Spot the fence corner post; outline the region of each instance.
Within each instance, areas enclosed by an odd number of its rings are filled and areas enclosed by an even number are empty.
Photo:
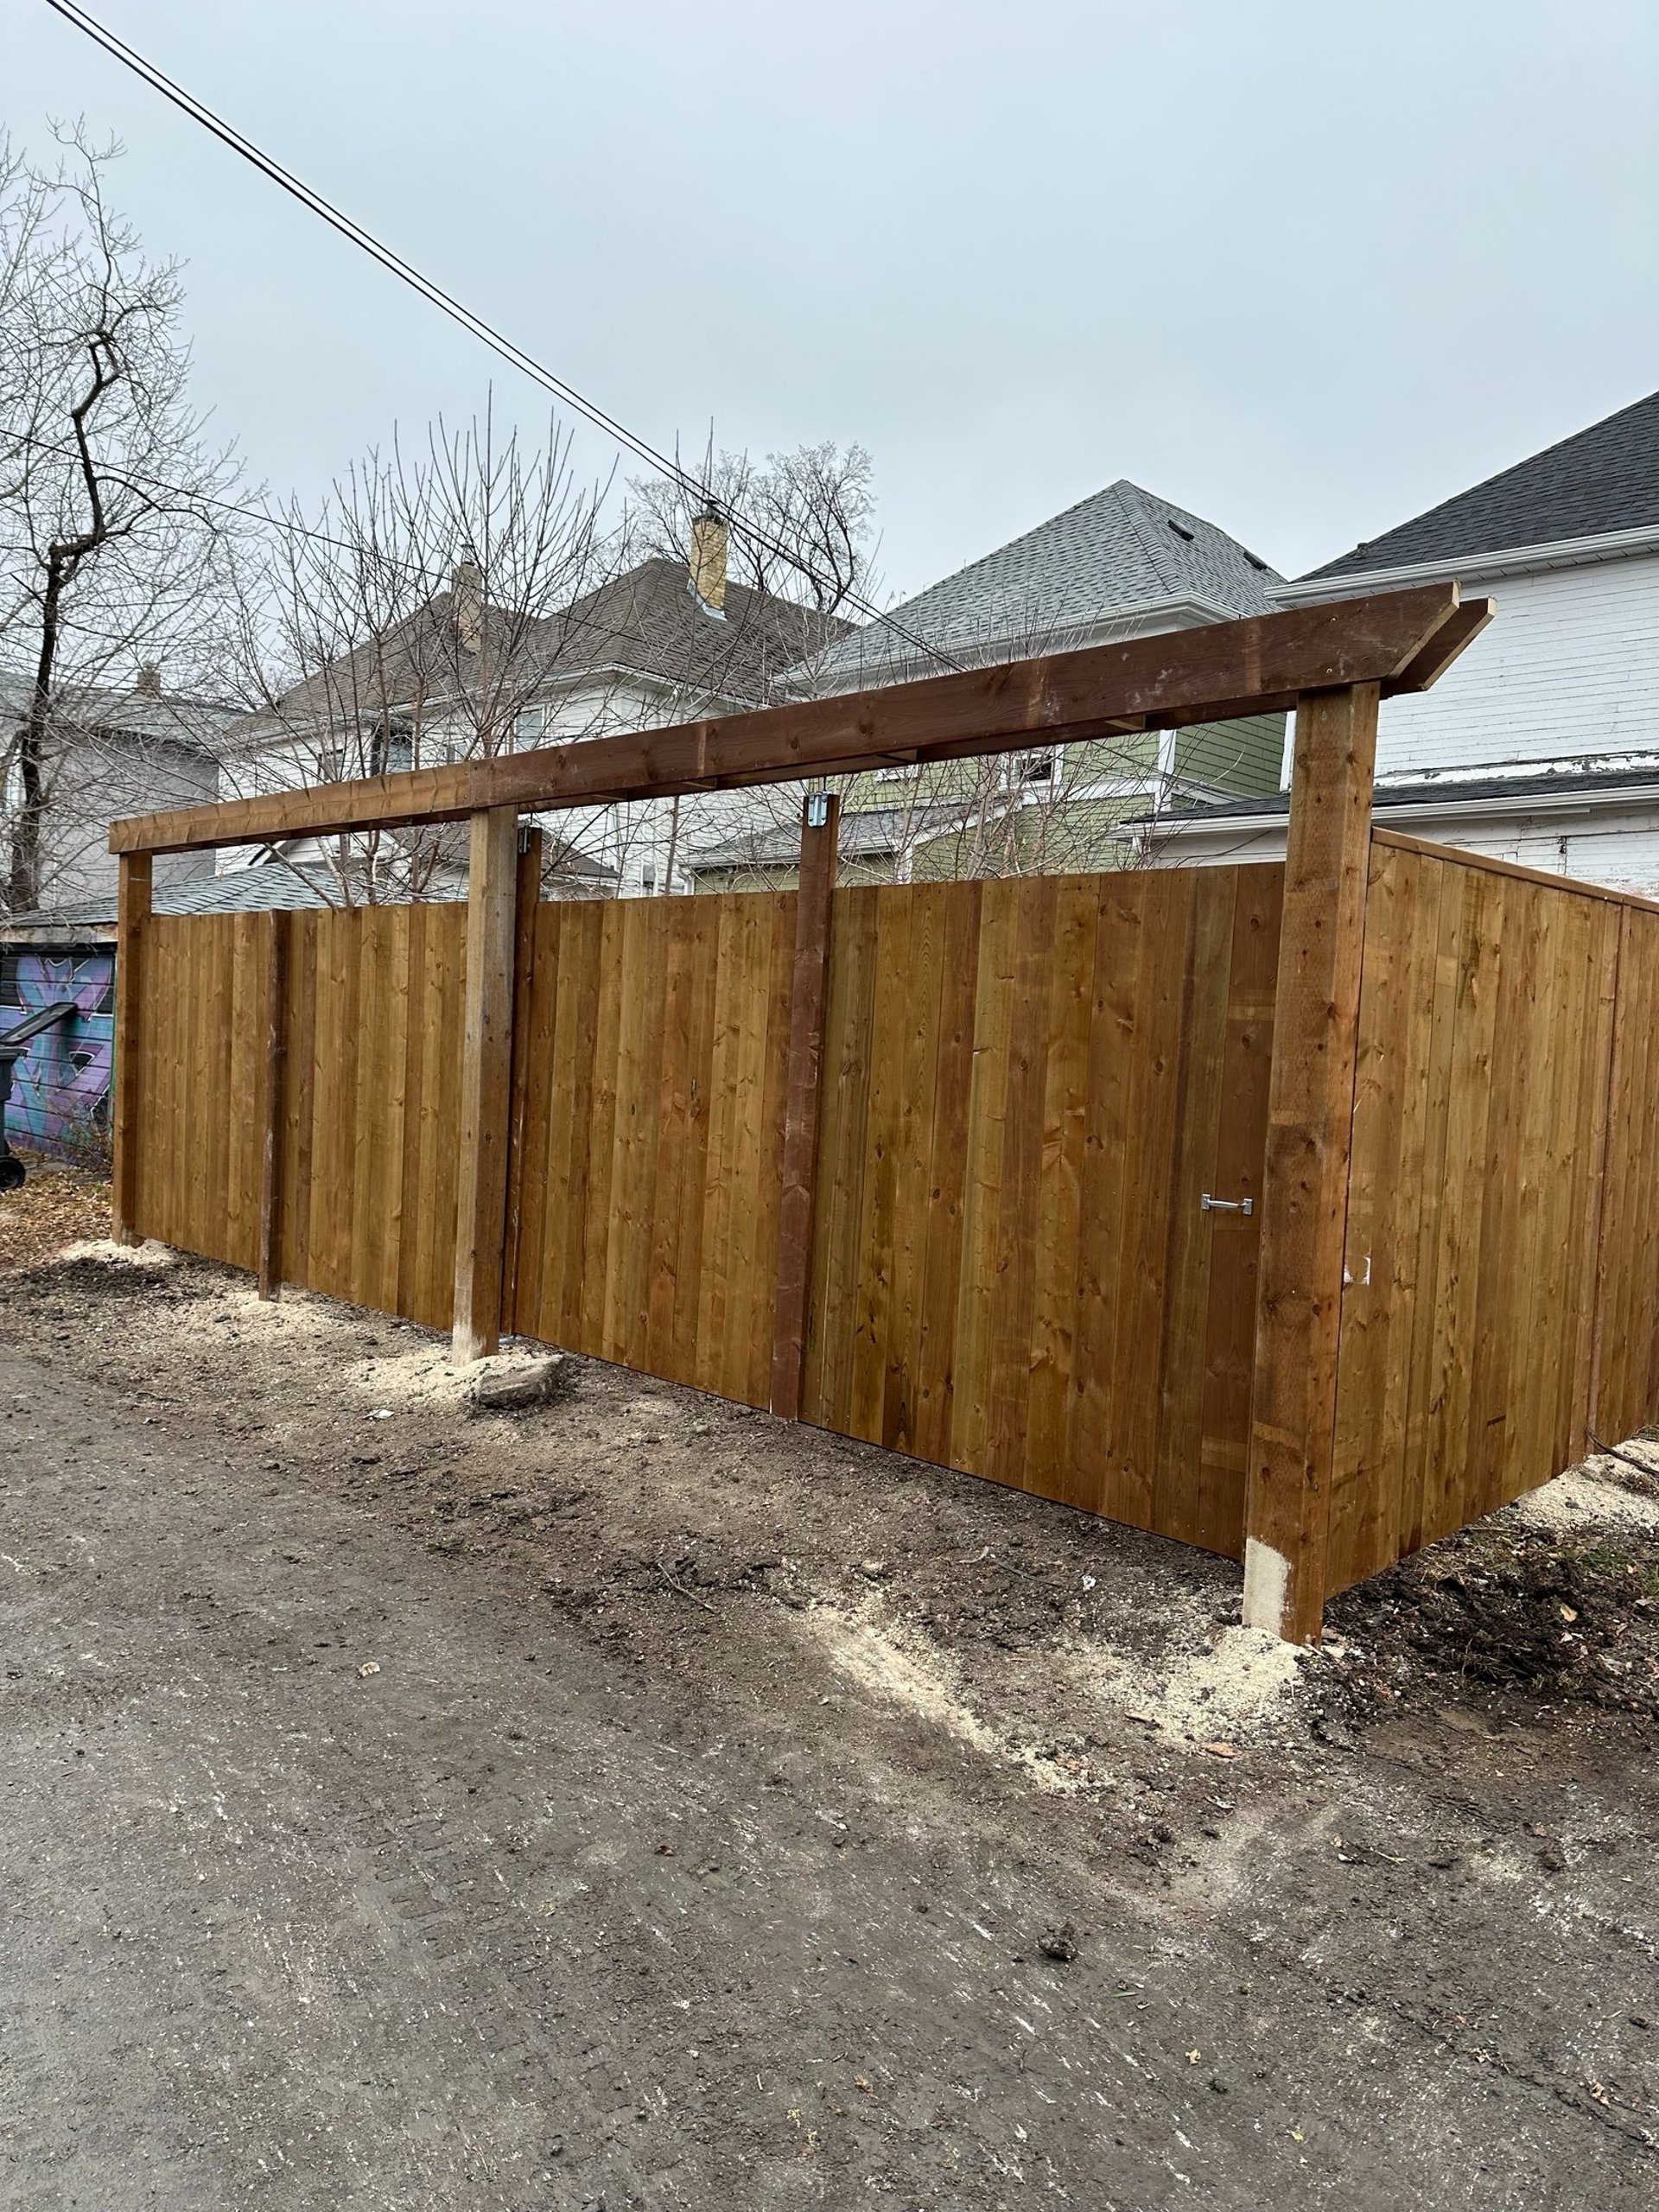
[[[1275,993],[1245,1508],[1244,1623],[1300,1644],[1319,1640],[1325,1591],[1325,1557],[1336,1443],[1338,1366],[1379,689],[1371,683],[1300,695],[1297,702],[1281,946]]]
[[[770,1396],[771,1411],[784,1419],[798,1420],[804,1382],[807,1310],[817,1157],[825,1007],[832,898],[836,880],[840,800],[835,793],[812,792],[804,801],[795,939]]]
[[[492,1355],[499,1347],[502,1314],[510,1121],[517,866],[517,809],[509,805],[474,810],[470,818],[463,1029],[458,1147],[454,1291],[450,1357],[458,1366]]]
[[[119,855],[116,962],[116,1006],[112,1080],[111,1236],[118,1244],[137,1245],[143,1241],[136,1225],[139,1148],[141,976],[144,926],[151,918],[154,856],[143,851]]]

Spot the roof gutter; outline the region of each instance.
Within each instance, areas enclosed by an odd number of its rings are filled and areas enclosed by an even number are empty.
[[[1316,575],[1268,588],[1276,604],[1285,607],[1319,603],[1417,584],[1449,580],[1481,580],[1499,575],[1571,567],[1659,553],[1659,525],[1332,575]]]
[[[1573,793],[1567,789],[1458,798],[1448,796],[1389,804],[1380,786],[1374,801],[1374,819],[1386,823],[1431,822],[1449,817],[1503,817],[1588,814],[1631,805],[1659,805],[1659,777],[1649,782]],[[1282,807],[1251,812],[1166,813],[1140,817],[1166,836],[1180,836],[1233,830],[1253,832],[1287,828],[1288,810]]]

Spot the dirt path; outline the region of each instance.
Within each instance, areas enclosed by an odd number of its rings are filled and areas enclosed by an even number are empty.
[[[365,2208],[895,2206],[982,2212],[1045,2198],[1083,2207],[1637,2207],[1659,2190],[1655,1510],[1639,1491],[1567,1496],[1548,1532],[1508,1515],[1338,1609],[1351,1649],[1292,1675],[1236,1630],[1236,1570],[1102,1524],[591,1365],[567,1402],[520,1419],[470,1417],[429,1338],[316,1300],[260,1310],[239,1280],[201,1265],[91,1254],[0,1285],[0,1619],[6,1631],[0,1874],[0,2200],[10,2207]]]

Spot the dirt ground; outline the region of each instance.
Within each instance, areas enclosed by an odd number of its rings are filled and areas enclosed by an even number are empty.
[[[12,1271],[52,1256],[76,1240],[102,1236],[109,1223],[110,1192],[107,1179],[94,1173],[42,1162],[24,1152],[28,1179],[22,1191],[0,1194],[0,1272]]]
[[[245,1277],[168,1254],[89,1245],[0,1277],[0,1598],[5,1630],[0,1879],[0,2201],[26,2212],[63,2207],[493,2208],[896,2206],[915,2212],[1003,2212],[1041,2196],[1097,2212],[1166,2207],[1638,2207],[1658,2193],[1659,1481],[1606,1459],[1337,1602],[1325,1651],[1301,1660],[1239,1628],[1236,1567],[1049,1505],[584,1361],[561,1402],[520,1414],[479,1414],[429,1333],[301,1294],[261,1307]]]

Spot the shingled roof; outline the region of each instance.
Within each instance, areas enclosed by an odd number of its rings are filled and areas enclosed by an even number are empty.
[[[1027,653],[1055,649],[1117,619],[1178,603],[1203,609],[1219,619],[1271,611],[1277,573],[1218,527],[1122,479],[899,606],[888,616],[850,634],[823,655],[817,673],[828,689],[896,680],[906,674],[938,671],[938,654],[969,661],[1004,656],[1010,645]]]
[[[599,587],[543,626],[554,672],[616,666],[651,676],[698,693],[760,703],[779,674],[849,630],[845,621],[733,581],[727,584],[722,619],[712,616],[690,588],[683,562],[654,556]]]
[[[1310,573],[1302,582],[1392,569],[1640,530],[1659,530],[1659,393],[1656,393],[1516,465]]]
[[[711,614],[692,591],[684,562],[655,556],[609,579],[555,613],[525,625],[494,605],[480,612],[490,648],[486,665],[518,696],[588,674],[633,673],[689,691],[695,699],[762,704],[779,675],[849,629],[845,621],[738,582],[728,582],[722,617]],[[479,681],[481,656],[460,639],[455,594],[446,588],[372,642],[340,656],[327,670],[294,684],[281,701],[284,717],[315,715],[324,723],[350,709],[405,711],[421,701],[429,706],[469,691]]]

